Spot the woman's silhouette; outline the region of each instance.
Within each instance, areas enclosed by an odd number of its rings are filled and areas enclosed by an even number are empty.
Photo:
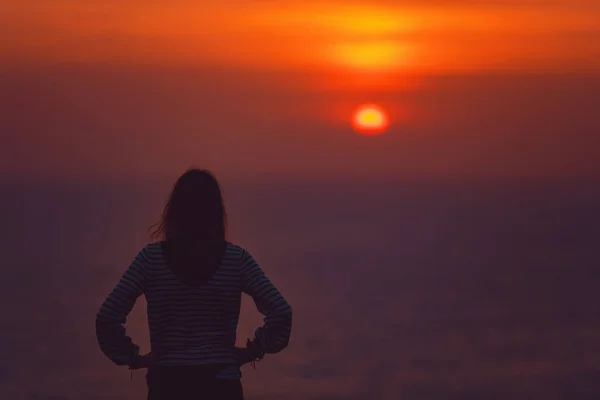
[[[127,365],[130,369],[147,368],[148,399],[243,399],[240,366],[261,358],[267,353],[276,353],[287,347],[291,331],[292,317],[291,308],[247,251],[228,242],[226,238],[226,216],[220,187],[214,176],[208,171],[192,169],[183,174],[177,181],[153,236],[161,240],[148,245],[141,250],[100,308],[96,320],[96,334],[102,352],[117,365]],[[123,325],[137,298],[142,295],[146,297],[151,346],[151,353],[139,355],[139,347],[127,336]],[[256,330],[254,339],[248,341],[245,348],[235,348],[236,332],[240,309],[242,292],[250,295],[261,313],[265,315],[264,325]]]

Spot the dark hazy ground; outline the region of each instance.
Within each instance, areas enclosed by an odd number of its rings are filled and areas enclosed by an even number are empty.
[[[248,248],[295,308],[295,325],[290,349],[260,362],[256,370],[244,369],[244,382],[248,399],[561,399],[596,399],[600,394],[600,189],[598,182],[576,182],[557,184],[509,183],[468,184],[396,183],[379,184],[293,183],[254,186],[225,183],[233,240]],[[132,382],[126,369],[113,366],[98,350],[94,335],[94,316],[101,301],[146,240],[145,229],[159,213],[168,186],[129,188],[112,185],[1,185],[0,210],[3,275],[0,284],[0,344],[0,399],[144,399],[144,373],[136,372]],[[128,322],[131,334],[147,349],[148,342],[143,298]],[[239,331],[242,342],[261,320],[247,300]]]

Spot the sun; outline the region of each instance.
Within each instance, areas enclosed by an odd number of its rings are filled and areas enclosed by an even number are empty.
[[[355,130],[364,134],[380,134],[385,132],[389,126],[389,119],[385,111],[377,105],[370,104],[368,105],[364,105],[360,107],[353,113],[352,124]]]

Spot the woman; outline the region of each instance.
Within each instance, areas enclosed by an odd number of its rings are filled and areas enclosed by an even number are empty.
[[[192,169],[178,179],[154,233],[161,241],[149,244],[140,251],[101,307],[96,317],[96,334],[101,351],[117,365],[127,365],[131,369],[147,368],[148,400],[171,399],[243,399],[240,366],[262,358],[266,353],[276,353],[287,347],[291,332],[292,316],[291,308],[247,251],[226,241],[226,217],[220,187],[214,176],[208,171]],[[127,336],[123,324],[140,295],[146,296],[151,348],[151,353],[140,355],[138,346]],[[265,315],[264,325],[256,330],[254,339],[248,341],[245,348],[235,348],[236,332],[240,309],[242,291],[251,296],[260,312]]]

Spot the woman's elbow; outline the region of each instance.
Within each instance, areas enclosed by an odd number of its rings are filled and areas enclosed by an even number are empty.
[[[280,317],[282,322],[281,334],[279,339],[274,346],[273,353],[277,353],[283,350],[289,346],[292,328],[292,310],[290,306],[284,313],[282,313]]]

